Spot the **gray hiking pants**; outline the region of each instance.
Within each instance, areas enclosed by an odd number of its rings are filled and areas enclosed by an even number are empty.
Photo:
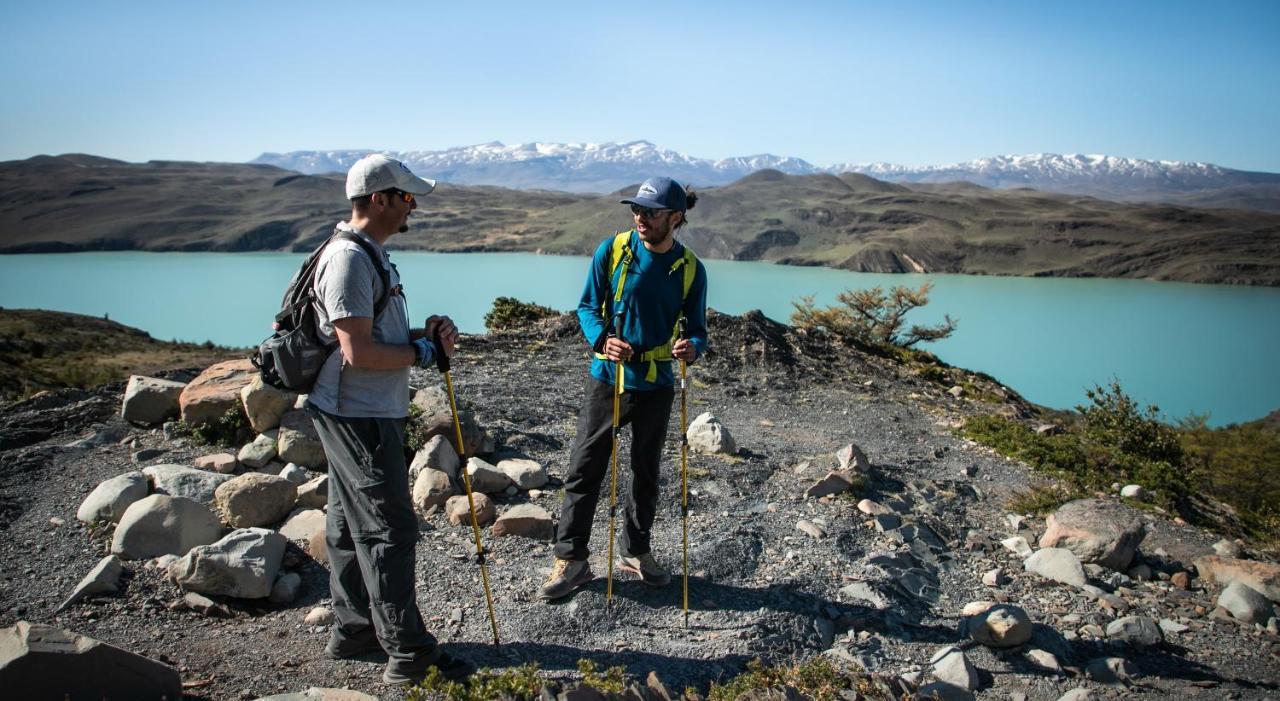
[[[311,407],[312,417],[328,459],[328,504],[326,538],[331,575],[330,586],[335,618],[333,638],[340,643],[359,643],[376,637],[389,657],[389,665],[410,674],[424,668],[437,654],[435,638],[426,631],[415,599],[415,560],[419,526],[412,505],[403,447],[405,424],[403,419],[338,417]]]

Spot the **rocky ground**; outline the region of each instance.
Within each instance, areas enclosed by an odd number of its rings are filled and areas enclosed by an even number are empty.
[[[664,461],[664,487],[654,540],[656,554],[678,574],[669,588],[652,589],[618,572],[612,602],[605,600],[607,511],[598,513],[591,566],[600,578],[562,603],[543,604],[533,594],[552,563],[548,544],[484,531],[502,645],[493,646],[477,567],[468,559],[470,531],[436,514],[424,519],[418,551],[419,601],[429,626],[452,653],[494,669],[536,662],[550,679],[573,679],[579,658],[622,667],[640,680],[655,669],[670,689],[698,688],[735,677],[753,657],[781,663],[826,654],[840,664],[928,684],[936,677],[930,659],[945,646],[961,645],[980,698],[1054,700],[1074,688],[1091,688],[1099,698],[1158,698],[1172,694],[1209,699],[1262,699],[1280,696],[1280,638],[1260,625],[1242,624],[1216,610],[1218,587],[1195,578],[1184,589],[1173,582],[1221,537],[1142,510],[1148,533],[1140,548],[1150,581],[1089,567],[1090,589],[1064,585],[1025,571],[1022,559],[999,542],[1019,534],[1034,546],[1046,526],[1042,519],[1011,520],[1004,505],[1010,496],[1041,480],[1027,469],[952,435],[966,415],[996,411],[1028,416],[1036,410],[986,378],[949,370],[947,383],[925,380],[911,366],[841,346],[750,315],[711,317],[713,352],[692,368],[689,418],[709,410],[731,431],[739,450],[733,455],[692,455],[690,462],[690,616],[685,628],[681,611],[678,417]],[[97,483],[146,463],[189,463],[214,449],[121,420],[122,384],[97,392],[64,390],[6,407],[0,421],[0,628],[24,619],[69,629],[176,666],[191,699],[247,699],[315,687],[347,687],[390,700],[403,692],[383,685],[377,659],[334,662],[323,656],[326,628],[303,623],[310,609],[328,603],[327,570],[294,545],[284,564],[302,577],[301,593],[287,606],[242,599],[222,599],[232,617],[209,616],[170,606],[184,593],[158,571],[127,561],[121,593],[94,595],[58,614],[56,607],[110,547],[109,532],[77,521],[76,509]],[[453,372],[455,389],[502,453],[521,452],[545,465],[553,481],[537,495],[495,496],[499,511],[529,500],[556,514],[588,355],[567,317],[515,333],[465,338]],[[970,642],[962,609],[974,601],[1009,603],[1026,611],[1035,627],[1031,642],[1003,649]],[[853,442],[871,463],[852,492],[806,499],[805,490],[838,466],[837,451]],[[1122,643],[1103,633],[1113,620],[1135,614],[1166,621],[1162,643],[1146,647]],[[1084,674],[1091,660],[1123,657],[1134,674],[1122,683],[1105,684]],[[880,524],[857,506],[864,498],[886,506]],[[1061,671],[1033,663],[1032,649],[1053,654]],[[414,370],[415,386],[439,384],[439,374]],[[946,391],[952,384],[967,386],[958,397]]]

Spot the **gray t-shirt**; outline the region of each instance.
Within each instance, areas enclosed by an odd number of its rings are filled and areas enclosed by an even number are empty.
[[[392,370],[374,370],[354,367],[345,363],[339,348],[332,353],[321,370],[309,399],[310,403],[327,413],[347,417],[401,418],[407,416],[409,401],[409,367]],[[353,317],[373,318],[376,303],[382,294],[382,283],[376,267],[362,248],[354,242],[338,239],[327,246],[320,259],[314,285],[318,301],[318,326],[322,340],[329,342],[337,341],[332,321]],[[406,345],[411,342],[406,301],[400,290],[400,279],[384,248],[363,232],[342,221],[337,227],[365,238],[381,256],[383,265],[389,272],[393,292],[383,311],[374,321],[372,331],[374,340],[380,343]]]

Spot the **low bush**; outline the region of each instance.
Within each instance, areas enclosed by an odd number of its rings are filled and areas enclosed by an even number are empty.
[[[841,305],[819,310],[814,304],[814,296],[806,296],[792,303],[795,309],[791,317],[792,326],[803,329],[824,329],[839,336],[847,341],[879,348],[908,348],[918,343],[940,340],[949,336],[956,329],[956,321],[947,315],[942,323],[930,326],[914,325],[907,328],[905,317],[912,310],[927,305],[932,283],[925,282],[918,290],[897,286],[886,291],[880,286],[864,290],[846,290],[836,296]]]
[[[526,303],[511,297],[499,297],[494,300],[492,308],[484,317],[485,326],[491,332],[495,332],[523,327],[540,320],[557,316],[558,312],[548,307],[532,303]]]
[[[816,657],[806,662],[792,666],[767,666],[759,660],[749,661],[747,671],[723,685],[714,682],[707,696],[708,701],[733,701],[751,693],[750,698],[794,698],[785,689],[796,691],[804,698],[820,701],[834,701],[845,698],[855,698],[870,701],[892,701],[894,697],[871,682],[869,677],[843,674],[826,657]]]
[[[244,443],[252,433],[248,420],[238,405],[227,410],[221,417],[204,424],[193,426],[183,421],[177,421],[173,434],[190,436],[199,443],[210,446],[236,447]]]

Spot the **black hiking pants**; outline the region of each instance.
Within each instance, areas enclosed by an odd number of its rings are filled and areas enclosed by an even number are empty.
[[[613,387],[589,375],[586,382],[584,405],[579,417],[564,490],[564,498],[554,546],[554,555],[560,559],[583,560],[588,558],[590,536],[602,485],[608,476],[612,449]],[[669,387],[650,391],[626,391],[620,397],[620,426],[632,424],[631,463],[632,478],[630,488],[625,495],[625,518],[621,541],[623,554],[640,555],[651,551],[650,537],[659,495],[659,472],[662,449],[667,430],[675,390]]]
[[[340,644],[356,644],[376,638],[389,657],[389,666],[407,674],[421,673],[437,655],[436,639],[426,631],[415,598],[415,564],[419,525],[412,506],[404,448],[405,419],[338,417],[311,407],[311,412],[328,460],[328,503],[326,538],[331,575],[330,584],[335,620],[332,638]]]

